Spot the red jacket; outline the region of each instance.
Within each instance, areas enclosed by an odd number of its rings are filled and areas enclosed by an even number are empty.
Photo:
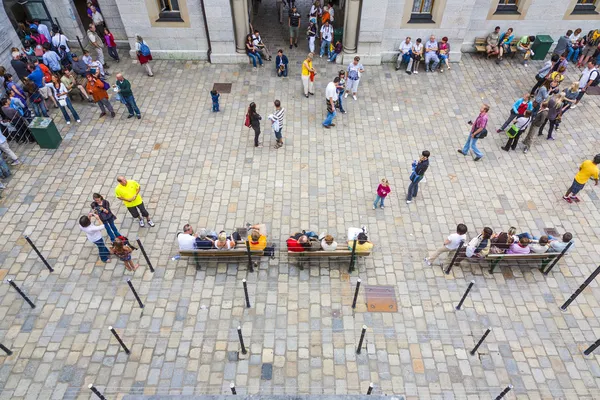
[[[290,237],[291,238],[287,239],[287,243],[288,251],[297,252],[304,252],[305,248],[302,244],[298,243],[297,239]]]

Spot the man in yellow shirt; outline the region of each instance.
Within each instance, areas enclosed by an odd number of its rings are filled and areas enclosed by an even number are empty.
[[[117,180],[119,183],[115,189],[115,194],[118,199],[122,200],[124,204],[134,219],[139,219],[140,228],[145,226],[142,216],[146,219],[150,227],[154,227],[155,225],[151,219],[148,212],[145,208],[141,195],[139,194],[140,190],[140,185],[135,180],[128,180],[123,176],[118,176]],[[142,217],[139,217],[141,212]]]
[[[563,197],[568,203],[579,202],[580,200],[577,196],[577,194],[585,185],[591,177],[595,181],[595,185],[598,185],[599,179],[599,169],[598,164],[600,164],[600,154],[598,154],[591,160],[585,160],[580,166],[579,171],[575,177],[571,186]]]

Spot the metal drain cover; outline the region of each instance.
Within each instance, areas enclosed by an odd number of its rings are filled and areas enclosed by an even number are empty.
[[[395,290],[394,286],[366,286],[364,287],[367,306],[369,312],[397,312],[398,309]]]

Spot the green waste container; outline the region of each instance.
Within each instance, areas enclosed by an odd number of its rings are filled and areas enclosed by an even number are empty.
[[[334,39],[333,46],[334,44],[334,47],[338,40],[341,41],[342,41],[343,35],[343,28],[336,28],[338,29],[334,29]]]
[[[37,117],[32,120],[29,126],[29,128],[36,141],[41,148],[52,149],[57,149],[62,141],[62,138],[55,125],[52,118]]]
[[[538,35],[532,45],[532,49],[535,54],[530,58],[533,60],[544,60],[550,49],[553,43],[553,39],[547,35]]]

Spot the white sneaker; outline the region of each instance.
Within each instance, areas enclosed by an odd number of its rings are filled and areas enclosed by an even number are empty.
[[[70,121],[66,121],[66,124],[69,125],[72,123]]]
[[[377,209],[376,208],[375,204],[374,206],[373,204],[373,210]]]
[[[416,74],[420,73],[419,72],[415,70],[413,73]]]
[[[82,121],[78,119],[76,122],[79,123]]]
[[[422,178],[421,183],[426,183],[427,180],[424,176],[423,179]]]
[[[572,104],[570,108],[573,109],[577,107],[576,103],[575,105],[574,103],[573,106]]]
[[[410,200],[406,200],[406,204],[409,204],[413,202]]]
[[[140,219],[139,221],[139,225],[140,227],[144,227],[145,225],[143,219]]]
[[[348,97],[348,93],[345,93],[344,96],[344,98],[347,98]]]
[[[21,164],[21,161],[17,159],[18,160],[13,161],[11,164],[11,166],[16,166]]]
[[[424,262],[429,266],[430,266],[432,265],[428,258],[424,258]]]
[[[156,226],[155,225],[151,219],[147,219],[149,220],[147,221],[149,226],[152,227]]]
[[[352,96],[355,101],[357,100],[357,96],[355,95]]]

